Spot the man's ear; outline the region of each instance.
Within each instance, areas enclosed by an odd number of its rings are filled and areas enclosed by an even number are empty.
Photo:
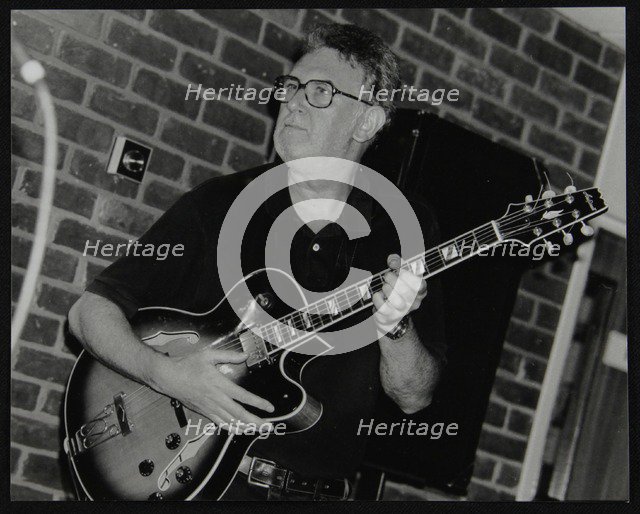
[[[382,129],[386,121],[386,115],[384,110],[381,106],[369,106],[361,116],[358,125],[354,133],[353,138],[360,143],[364,143],[374,138],[378,131]]]

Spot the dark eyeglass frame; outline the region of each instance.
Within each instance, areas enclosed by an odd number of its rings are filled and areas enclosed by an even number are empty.
[[[335,87],[335,86],[330,80],[320,79],[309,79],[306,83],[302,83],[299,78],[291,75],[284,75],[276,77],[274,81],[274,85],[276,89],[284,89],[277,86],[278,82],[283,82],[287,79],[292,79],[296,81],[298,85],[298,89],[296,90],[296,94],[302,88],[304,89],[305,97],[310,105],[315,108],[321,109],[329,107],[332,103],[333,97],[337,94],[347,97],[366,104],[370,106],[374,106],[374,103],[361,99],[354,95],[342,91]],[[332,94],[328,104],[325,106],[320,107],[315,105],[310,101],[307,89],[307,85],[313,82],[318,82],[326,84],[331,87]],[[276,100],[281,103],[287,103],[291,100],[281,100],[275,97]]]

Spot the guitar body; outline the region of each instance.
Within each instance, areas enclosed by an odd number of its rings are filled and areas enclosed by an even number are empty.
[[[111,370],[84,352],[78,358],[70,377],[65,400],[66,446],[79,493],[88,499],[173,500],[193,499],[207,484],[207,495],[220,498],[233,479],[242,458],[260,434],[232,434],[213,425],[210,420],[167,397]],[[179,356],[199,351],[208,346],[219,349],[246,350],[251,354],[247,362],[238,365],[222,364],[218,369],[237,384],[271,402],[276,410],[270,414],[248,406],[248,410],[269,421],[286,424],[286,432],[300,432],[314,425],[321,415],[322,406],[306,394],[301,384],[303,368],[316,357],[295,353],[295,349],[282,350],[261,341],[246,329],[246,325],[260,324],[260,317],[255,312],[255,300],[241,304],[239,282],[216,307],[207,313],[197,314],[166,308],[146,308],[139,310],[131,321],[133,329],[145,343],[168,355]],[[292,310],[280,302],[270,286],[264,269],[247,276],[242,282],[258,299],[265,310],[276,319]],[[282,285],[297,291],[302,305],[304,299],[295,282],[285,273],[276,272]],[[299,345],[317,344],[319,340],[309,339]],[[242,315],[242,322],[231,306],[235,304]],[[261,348],[271,349],[271,355],[265,355]]]

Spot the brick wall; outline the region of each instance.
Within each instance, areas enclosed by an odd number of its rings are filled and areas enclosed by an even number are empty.
[[[61,399],[74,356],[62,329],[67,311],[89,282],[109,261],[81,256],[85,240],[98,238],[116,243],[139,236],[180,195],[205,179],[262,163],[270,152],[271,112],[257,103],[221,102],[184,102],[184,93],[189,82],[221,87],[233,84],[256,87],[269,85],[271,78],[286,70],[303,33],[318,22],[333,21],[359,23],[378,32],[401,58],[404,83],[430,88],[455,87],[461,91],[459,103],[434,108],[439,114],[499,142],[544,159],[552,171],[552,182],[564,186],[566,170],[580,186],[592,183],[624,60],[622,52],[547,9],[330,10],[217,11],[13,11],[12,31],[45,66],[58,117],[60,140],[57,187],[44,265],[25,330],[12,359],[11,483],[13,499],[60,499],[73,497],[61,451]],[[524,278],[508,334],[480,445],[469,499],[513,499],[531,423],[571,265],[561,260],[532,271]],[[30,89],[12,68],[12,298],[16,301],[32,241],[42,165],[42,122]],[[147,176],[141,185],[106,174],[105,168],[114,135],[125,135],[154,147]]]

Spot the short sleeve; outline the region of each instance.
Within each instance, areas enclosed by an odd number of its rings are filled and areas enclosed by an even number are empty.
[[[87,290],[106,298],[118,305],[122,310],[127,318],[131,318],[140,307],[156,305],[171,306],[171,300],[176,294],[185,275],[196,263],[204,244],[204,233],[200,217],[191,193],[186,193],[150,227],[146,233],[137,241],[130,241],[126,249],[121,247],[115,255],[120,258],[99,274],[87,288]]]

